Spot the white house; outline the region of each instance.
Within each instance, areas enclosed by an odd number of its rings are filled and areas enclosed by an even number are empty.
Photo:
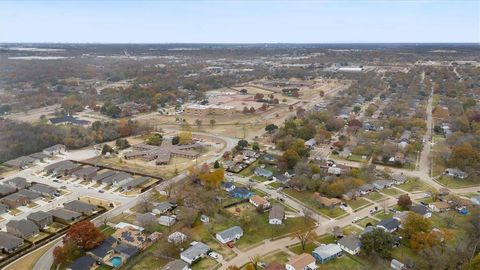
[[[161,225],[165,226],[170,227],[176,223],[176,218],[173,216],[160,216],[158,219],[158,223]]]
[[[355,235],[348,235],[338,240],[337,245],[344,251],[352,255],[355,255],[359,253],[361,246],[361,242],[359,238]]]
[[[239,239],[243,236],[243,232],[244,233],[242,228],[238,226],[233,226],[235,227],[232,227],[223,231],[217,233],[216,235],[216,239],[222,243],[225,244],[229,242],[234,241]]]
[[[43,150],[43,154],[50,156],[58,155],[59,154],[65,152],[66,148],[65,145],[58,144],[44,149]]]
[[[286,270],[302,270],[315,269],[317,268],[315,259],[312,255],[305,253],[292,257],[285,265]]]
[[[177,244],[182,243],[186,241],[187,237],[186,235],[178,231],[173,233],[168,236],[167,240],[169,243],[173,243]]]
[[[200,242],[194,242],[189,248],[179,254],[181,259],[189,264],[191,264],[195,261],[203,257],[207,254],[210,249],[207,245]]]
[[[269,224],[275,225],[279,225],[283,223],[283,221],[285,218],[285,214],[284,207],[278,204],[274,204],[272,208],[269,213]]]

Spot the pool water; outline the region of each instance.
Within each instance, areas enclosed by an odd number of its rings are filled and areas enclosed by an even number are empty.
[[[112,265],[115,267],[119,267],[121,265],[122,261],[123,260],[119,257],[113,257],[111,260]]]

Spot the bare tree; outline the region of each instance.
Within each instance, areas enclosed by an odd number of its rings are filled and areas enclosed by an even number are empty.
[[[307,243],[312,240],[315,234],[313,230],[313,229],[309,228],[311,229],[302,230],[295,232],[295,236],[300,242],[302,249],[302,251],[305,251]]]

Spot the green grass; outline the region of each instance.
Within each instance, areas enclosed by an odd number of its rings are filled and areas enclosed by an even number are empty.
[[[359,197],[360,198],[358,198],[354,200],[347,201],[347,204],[354,210],[356,210],[364,207],[368,205],[371,205],[372,203],[364,199]]]
[[[361,155],[357,155],[354,154],[350,155],[347,159],[347,160],[357,162],[366,162],[367,159],[368,161],[368,157],[365,159],[363,159]]]
[[[101,230],[105,235],[109,236],[113,234],[116,230],[117,229],[107,226],[103,228],[101,228]]]
[[[397,189],[392,187],[393,188],[387,188],[382,190],[381,192],[388,195],[392,196],[396,196],[402,194],[403,194],[405,193]]]
[[[438,182],[445,186],[449,188],[463,188],[475,186],[480,184],[480,181],[472,179],[473,178],[461,179],[456,179],[452,177],[448,176],[442,176],[437,179],[437,183]]]
[[[214,260],[207,257],[206,257],[199,260],[193,264],[191,265],[191,269],[194,270],[212,269],[218,262],[217,262]]]
[[[287,189],[283,191],[283,192],[287,194],[301,202],[309,207],[313,210],[323,215],[331,218],[335,218],[343,215],[347,213],[341,209],[337,207],[332,209],[328,209],[321,207],[317,201],[315,201],[313,193],[309,191],[298,191],[294,189]]]
[[[261,261],[268,263],[277,262],[277,263],[284,264],[289,261],[290,256],[287,252],[283,251],[279,251],[279,252],[274,253],[261,258]]]
[[[268,186],[270,186],[274,188],[275,189],[276,189],[283,186],[283,184],[276,182],[271,182],[273,183],[269,183]]]
[[[306,253],[311,254],[312,252],[317,246],[316,244],[312,242],[308,242],[305,247],[305,249],[303,252],[301,245],[302,244],[299,244],[289,247],[289,250],[296,254]]]
[[[364,218],[357,222],[358,225],[362,227],[367,227],[367,224],[370,223],[372,225],[374,225],[378,223],[378,221],[372,218],[368,217]]]
[[[335,259],[324,264],[317,264],[320,266],[316,269],[325,270],[355,270],[360,269],[365,266],[358,260],[354,257],[350,256],[348,256],[344,254],[342,257]]]
[[[362,229],[361,229],[356,226],[352,225],[349,225],[345,227],[342,230],[343,234],[346,235],[356,234],[359,235],[362,231]]]
[[[337,207],[331,209],[323,208],[318,208],[317,211],[322,214],[331,218],[336,218],[346,214],[347,212]]]
[[[405,183],[398,186],[397,187],[407,192],[424,191],[426,191],[432,189],[432,188],[430,185],[426,184],[419,180],[414,178],[409,178]]]
[[[326,244],[335,243],[335,237],[331,234],[323,234],[325,235],[318,236],[315,240],[319,242],[319,243]]]
[[[50,233],[54,233],[66,227],[66,225],[60,223],[54,222],[45,230]]]
[[[35,236],[31,237],[27,239],[30,242],[35,243],[49,236],[49,234],[44,232],[38,232],[40,233]]]
[[[106,265],[103,264],[101,265],[100,266],[95,269],[97,270],[109,270],[113,269],[113,267]]]
[[[380,212],[374,215],[374,217],[379,219],[381,220],[391,218],[395,215],[392,212],[388,211],[385,213],[384,212],[382,209]]]
[[[378,192],[371,192],[366,196],[365,197],[373,201],[378,201],[383,199],[387,197]]]
[[[253,174],[254,169],[259,165],[259,160],[258,160],[254,162],[240,172],[239,175],[247,177]]]

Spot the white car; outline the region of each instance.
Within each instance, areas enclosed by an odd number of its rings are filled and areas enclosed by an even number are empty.
[[[214,259],[219,259],[220,257],[221,256],[217,253],[213,251],[212,251],[208,253],[208,257],[209,256]]]
[[[355,217],[352,221],[352,223],[354,223],[358,222],[361,218],[359,217]]]

